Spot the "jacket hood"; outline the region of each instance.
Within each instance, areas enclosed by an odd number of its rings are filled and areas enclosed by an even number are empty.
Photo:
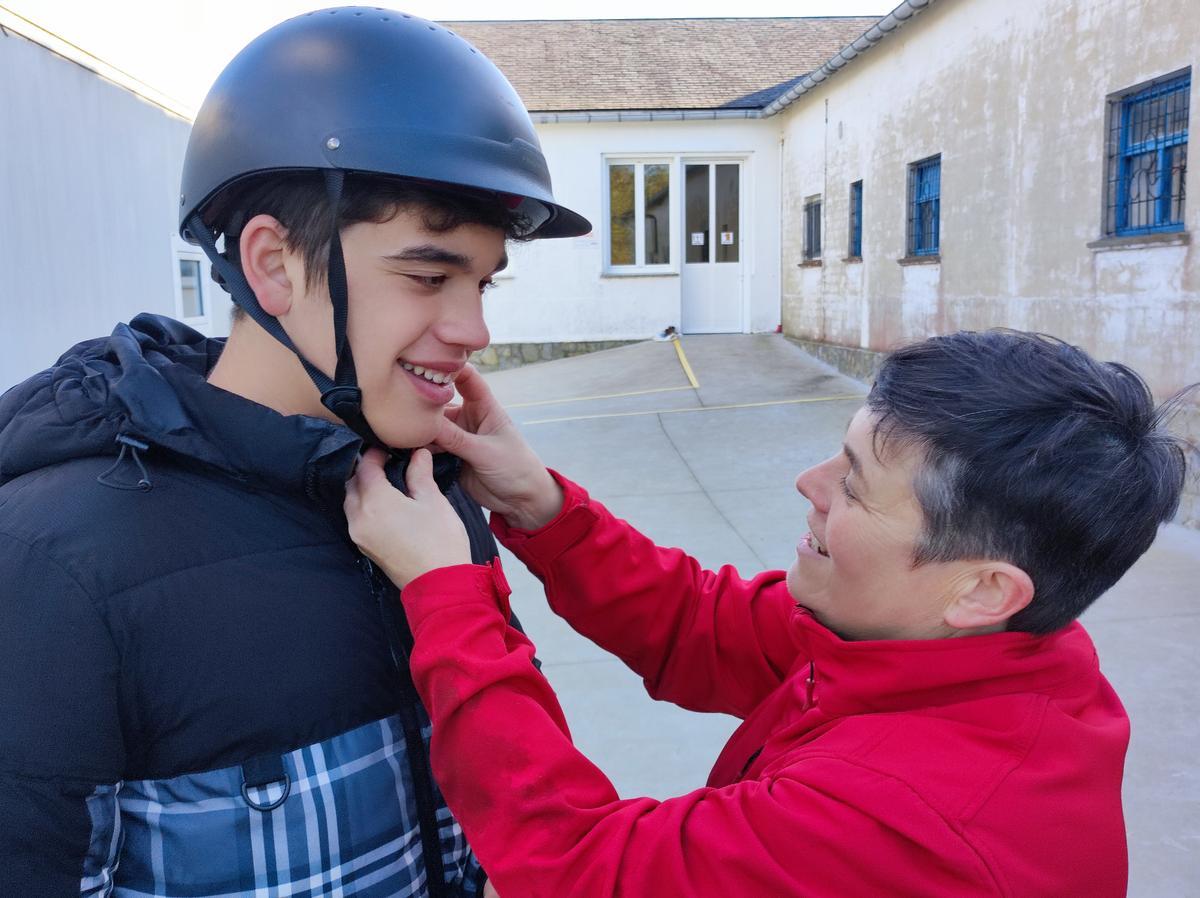
[[[161,450],[217,469],[235,478],[276,490],[302,490],[315,497],[338,498],[357,456],[361,440],[346,427],[310,416],[285,416],[207,383],[206,378],[224,347],[224,339],[211,339],[180,323],[158,315],[141,314],[127,324],[119,324],[109,337],[81,342],[66,352],[55,365],[12,388],[0,398],[0,485],[29,472],[72,459],[119,454],[118,436],[130,437],[152,446],[146,462],[152,467],[155,450]]]

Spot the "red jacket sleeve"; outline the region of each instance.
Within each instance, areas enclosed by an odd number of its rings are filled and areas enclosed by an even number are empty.
[[[743,718],[775,689],[799,658],[790,620],[795,608],[780,571],[766,572],[744,581],[731,566],[708,572],[680,549],[661,548],[592,499],[581,487],[555,474],[565,493],[564,508],[555,520],[536,532],[511,529],[502,518],[493,515],[492,528],[499,538],[544,584],[551,608],[581,634],[618,657],[643,678],[650,696],[697,711],[722,712]]]
[[[507,625],[507,590],[497,565],[442,568],[412,581],[402,595],[415,637],[410,669],[433,722],[432,761],[434,775],[475,852],[502,898],[643,898],[650,895],[722,896],[806,896],[887,895],[899,898],[996,895],[984,865],[949,827],[903,783],[839,759],[820,757],[766,779],[701,790],[665,801],[619,798],[607,777],[572,746],[555,694],[532,663],[533,647],[523,635]]]

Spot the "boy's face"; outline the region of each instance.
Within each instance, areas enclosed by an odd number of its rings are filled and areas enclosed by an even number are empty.
[[[491,283],[491,276],[506,265],[505,236],[501,230],[469,224],[444,233],[431,233],[423,228],[419,215],[403,211],[385,223],[358,223],[343,230],[341,236],[349,290],[348,339],[351,345],[365,414],[377,436],[391,448],[420,447],[433,440],[443,408],[455,395],[451,382],[472,353],[490,342],[482,311],[482,293]],[[328,287],[311,285],[302,305],[306,321],[289,323],[307,333],[292,333],[298,345],[312,347],[312,361],[332,376],[336,361]]]
[[[923,516],[912,485],[920,458],[915,450],[890,446],[882,459],[876,457],[873,441],[875,418],[865,407],[854,416],[845,436],[842,452],[798,475],[797,488],[813,505],[808,521],[811,531],[802,538],[786,580],[790,595],[826,626],[846,639],[925,639],[954,635],[954,629],[946,625],[944,615],[966,566],[959,563],[931,563],[913,567],[914,549],[922,531]]]

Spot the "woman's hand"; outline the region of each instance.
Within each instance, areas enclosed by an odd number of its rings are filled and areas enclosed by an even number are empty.
[[[454,381],[463,402],[461,406],[448,407],[434,444],[462,458],[466,465],[461,477],[464,488],[481,505],[503,516],[512,527],[528,530],[536,529],[550,522],[562,508],[563,496],[561,489],[523,438],[503,408],[496,400],[480,374],[468,364]]]
[[[406,472],[406,482],[410,495],[405,495],[390,484],[382,468],[387,457],[382,450],[372,448],[360,459],[355,474],[348,482],[344,506],[352,539],[363,553],[380,567],[396,585],[402,588],[422,574],[437,568],[471,563],[470,544],[464,525],[437,486],[432,475],[432,455],[425,449],[414,450]]]

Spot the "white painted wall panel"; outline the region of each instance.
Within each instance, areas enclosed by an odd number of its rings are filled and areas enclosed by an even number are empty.
[[[679,325],[681,280],[678,274],[637,277],[603,275],[603,237],[604,154],[684,153],[746,156],[742,187],[747,220],[743,224],[748,252],[744,255],[743,274],[748,307],[746,331],[772,331],[779,322],[779,125],[777,121],[729,120],[713,121],[542,124],[537,129],[550,166],[557,201],[585,215],[595,225],[591,235],[571,240],[548,240],[521,247],[514,252],[513,277],[501,279],[501,286],[486,298],[487,317],[494,342],[580,341],[645,338],[669,324]],[[681,183],[677,181],[672,214],[681,215]]]
[[[109,333],[114,325],[142,311],[176,315],[174,235],[180,169],[190,124],[17,34],[0,39],[0,391],[52,363],[63,350],[80,340]],[[210,330],[227,334],[229,300],[223,292],[211,288]]]

